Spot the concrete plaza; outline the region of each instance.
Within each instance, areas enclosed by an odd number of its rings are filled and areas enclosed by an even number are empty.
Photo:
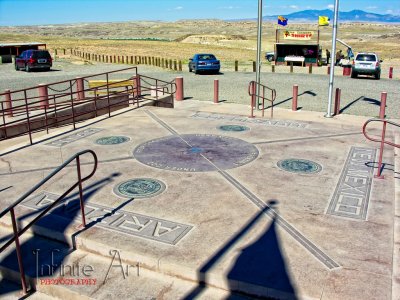
[[[258,111],[255,119],[248,118],[251,109],[245,105],[186,100],[175,104],[175,109],[150,107],[128,108],[110,118],[101,117],[80,123],[78,130],[65,132],[68,128],[52,130],[49,135],[35,136],[35,145],[24,147],[15,143],[10,149],[3,145],[0,160],[0,180],[1,210],[7,207],[72,155],[86,149],[93,149],[100,160],[95,176],[83,184],[88,229],[76,229],[80,222],[76,189],[67,199],[23,238],[23,254],[29,277],[37,277],[36,289],[55,298],[72,299],[78,296],[82,299],[248,299],[254,297],[285,299],[400,299],[399,234],[400,203],[398,193],[399,152],[388,146],[384,153],[384,179],[375,179],[380,144],[367,141],[361,131],[366,118],[347,115],[324,119],[323,113],[275,109],[273,119],[261,118]],[[62,171],[27,198],[17,209],[18,220],[24,224],[76,182],[76,166],[72,165]],[[5,270],[16,268],[12,245],[0,258],[4,279],[13,277],[13,273]],[[61,266],[78,264],[92,266],[91,276],[59,274]],[[49,264],[50,249],[58,249],[57,268],[53,274],[39,274],[37,266]],[[93,279],[93,284],[47,284],[51,278],[83,279]],[[1,220],[1,238],[11,232],[9,218],[4,216]],[[82,177],[93,169],[91,157],[83,157]],[[123,275],[117,263],[119,255],[122,266],[131,265],[131,273]],[[380,124],[376,124],[367,130],[372,135],[380,135]],[[0,296],[15,298],[18,290],[11,288]],[[398,142],[398,137],[390,127],[386,138]],[[31,249],[43,249],[43,261],[34,255]],[[71,251],[71,243],[78,249]]]

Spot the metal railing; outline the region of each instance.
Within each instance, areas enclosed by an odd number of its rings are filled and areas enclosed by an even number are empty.
[[[251,81],[249,84],[248,89],[248,93],[251,98],[251,113],[250,117],[254,119],[254,108],[256,108],[256,98],[261,98],[262,100],[262,117],[264,117],[264,112],[266,108],[265,105],[265,100],[271,102],[271,118],[273,118],[273,106],[274,106],[273,102],[275,101],[276,97],[276,90],[261,84],[259,84],[255,81]],[[259,108],[258,106],[257,109]]]
[[[28,191],[15,202],[0,213],[0,219],[8,213],[10,213],[13,231],[13,237],[0,247],[0,254],[14,242],[15,242],[18,264],[21,280],[22,288],[25,295],[27,292],[27,286],[23,264],[20,244],[19,240],[20,236],[28,230],[40,219],[58,204],[73,190],[77,187],[79,187],[79,192],[80,206],[82,217],[82,222],[81,226],[86,227],[86,222],[85,218],[83,194],[82,187],[82,183],[93,176],[97,169],[98,160],[94,151],[90,150],[84,150],[74,155],[66,161],[35,186]],[[74,161],[76,162],[78,181],[75,183],[65,192],[41,212],[23,228],[18,228],[17,223],[17,219],[15,215],[15,209],[18,205],[50,179],[67,166]],[[88,153],[92,154],[94,161],[94,166],[92,172],[82,179],[80,157]]]
[[[32,145],[32,133],[45,130],[49,133],[49,128],[57,127],[71,123],[76,130],[76,123],[89,118],[108,113],[108,117],[111,117],[111,111],[116,108],[136,103],[139,108],[139,101],[148,99],[148,93],[155,91],[155,100],[159,100],[161,96],[170,95],[173,99],[176,88],[174,81],[169,82],[138,74],[136,66],[115,71],[107,72],[53,83],[25,89],[0,93],[0,98],[6,99],[1,104],[0,116],[3,122],[0,128],[0,140],[11,138],[24,135],[29,135],[29,140]],[[131,72],[128,78],[115,80],[110,78],[122,72]],[[89,86],[90,81],[100,79],[104,79],[104,85],[93,87]],[[132,81],[132,85],[128,85],[123,89],[115,84]],[[8,117],[15,117],[10,121]],[[46,90],[43,95],[43,88]]]
[[[386,131],[387,123],[396,127],[400,127],[400,124],[388,120],[382,119],[374,118],[365,122],[363,126],[363,133],[366,138],[371,141],[380,143],[380,150],[378,166],[378,172],[376,176],[375,174],[375,178],[378,178],[383,179],[382,172],[382,159],[383,155],[384,147],[385,144],[398,148],[400,148],[400,144],[396,144],[392,142],[385,140],[386,135]],[[367,125],[372,122],[382,122],[383,124],[381,136],[380,138],[372,138],[366,133]]]

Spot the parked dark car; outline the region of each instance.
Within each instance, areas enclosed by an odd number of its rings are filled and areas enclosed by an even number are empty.
[[[50,53],[46,50],[27,50],[22,52],[20,56],[16,57],[15,62],[15,70],[24,70],[28,72],[35,69],[50,70],[52,66],[52,59]]]
[[[195,54],[189,61],[188,68],[189,66],[189,72],[193,71],[197,74],[202,71],[209,71],[217,73],[219,73],[220,69],[220,61],[212,54]]]
[[[270,63],[271,62],[275,60],[275,52],[266,52],[265,55],[266,61],[267,59]]]

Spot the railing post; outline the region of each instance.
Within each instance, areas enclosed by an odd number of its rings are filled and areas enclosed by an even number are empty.
[[[13,117],[12,103],[11,96],[11,92],[8,88],[6,91],[5,89],[5,105],[6,111],[5,115],[10,116],[8,117]]]
[[[84,83],[83,78],[79,77],[76,77],[76,85],[77,99],[79,100],[83,100],[85,98],[84,87]]]
[[[386,102],[387,98],[387,92],[382,92],[381,95],[381,100],[380,109],[379,118],[383,120],[384,119],[385,119]]]
[[[298,101],[298,85],[294,85],[293,87],[293,91],[292,106],[292,111],[297,111]]]
[[[335,98],[334,111],[334,115],[338,115],[340,114],[340,110],[341,94],[341,90],[340,88],[336,88]]]
[[[27,96],[27,92],[25,88],[24,93],[25,110],[27,118],[28,132],[31,146],[33,144],[32,139],[31,125],[30,122],[29,110]]]
[[[254,118],[255,117],[254,114],[254,110],[256,102],[256,94],[255,96],[256,90],[256,84],[253,80],[251,83],[250,89],[251,93],[251,113],[250,118]]]
[[[176,77],[176,99],[177,101],[181,101],[184,100],[184,88],[183,77],[179,76],[181,77]]]
[[[134,78],[135,82],[136,90],[136,97],[139,97],[137,98],[141,97],[141,90],[140,75],[137,74]]]
[[[183,61],[179,60],[179,71],[182,71],[182,62]]]
[[[218,79],[214,79],[214,103],[217,103],[215,104],[219,103],[219,81]]]
[[[82,219],[82,225],[85,229],[86,225],[85,215],[84,204],[82,187],[82,182],[80,166],[80,159],[78,155],[76,158],[77,172],[79,184],[79,190],[80,204]]]
[[[392,65],[389,69],[389,79],[392,79],[393,77],[393,69]]]
[[[22,258],[21,250],[19,241],[18,230],[15,217],[14,208],[11,208],[10,211],[11,218],[14,236],[15,238],[16,251],[18,264],[20,272],[20,275],[23,292],[25,294],[27,294],[27,286],[24,269],[23,265]]]
[[[38,89],[40,104],[40,108],[43,109],[46,107],[48,108],[49,104],[48,99],[48,88],[46,84],[40,84],[38,85]]]
[[[382,162],[384,147],[385,139],[386,127],[387,123],[384,119],[383,124],[383,126],[381,140],[380,151],[378,165],[378,173],[373,177],[380,179],[384,179],[384,177],[382,174],[382,170],[381,172],[382,166]]]

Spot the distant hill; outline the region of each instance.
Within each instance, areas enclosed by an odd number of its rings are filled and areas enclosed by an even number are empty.
[[[367,12],[360,10],[353,10],[348,12],[339,12],[339,22],[358,22],[381,23],[400,23],[400,15],[383,14],[379,14]],[[333,11],[328,9],[323,10],[305,10],[288,14],[282,14],[285,18],[289,19],[289,23],[292,22],[298,23],[299,22],[317,22],[319,16],[328,16],[333,22]],[[264,16],[263,19],[265,21],[276,21],[278,16],[279,15],[271,15],[269,16]],[[255,19],[246,19],[249,20],[257,20]],[[238,21],[244,21],[242,20],[235,20]]]

